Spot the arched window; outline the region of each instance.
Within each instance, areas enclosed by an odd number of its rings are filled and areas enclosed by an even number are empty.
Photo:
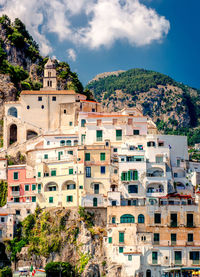
[[[78,144],[78,140],[74,140],[74,146],[77,146]]]
[[[14,107],[10,107],[8,110],[8,115],[15,117],[17,117],[17,109]]]
[[[85,127],[86,121],[87,120],[83,119],[81,121],[81,127]]]
[[[61,140],[60,142],[60,146],[65,146],[65,140]]]
[[[66,143],[67,146],[71,146],[71,140],[67,140]]]
[[[93,207],[97,207],[98,205],[98,199],[97,198],[93,198]]]
[[[121,216],[120,219],[120,223],[134,223],[135,221],[135,219],[133,215],[129,214],[125,214]]]
[[[140,214],[138,217],[138,223],[145,223],[145,218],[143,214]]]

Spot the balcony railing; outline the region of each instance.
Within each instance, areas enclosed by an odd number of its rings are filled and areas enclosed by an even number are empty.
[[[13,196],[19,196],[20,195],[20,191],[12,191],[11,194]]]
[[[177,222],[171,222],[170,225],[170,227],[177,227],[178,226]]]
[[[158,260],[156,259],[152,259],[152,263],[153,265],[157,265],[158,264]]]
[[[175,265],[181,265],[182,263],[182,259],[179,259],[175,260]]]

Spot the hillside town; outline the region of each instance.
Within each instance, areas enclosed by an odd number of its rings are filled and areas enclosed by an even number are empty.
[[[0,240],[2,244],[6,240],[14,238],[17,224],[30,214],[34,212],[37,206],[43,209],[62,207],[68,209],[83,207],[93,210],[100,209],[106,212],[107,233],[103,242],[107,259],[111,263],[120,265],[123,269],[123,277],[192,276],[199,276],[200,260],[200,163],[189,161],[187,140],[186,136],[179,136],[159,134],[153,121],[142,114],[138,108],[126,108],[117,112],[105,112],[101,104],[97,102],[87,100],[85,95],[77,93],[73,90],[57,90],[56,70],[50,58],[44,68],[43,88],[37,91],[23,90],[18,101],[6,102],[4,106],[3,145],[0,154],[0,179],[8,184],[7,204],[0,209]],[[9,158],[20,152],[21,163],[9,164]]]

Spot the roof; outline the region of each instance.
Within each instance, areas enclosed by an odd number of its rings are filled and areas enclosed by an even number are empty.
[[[26,90],[21,92],[21,95],[76,95],[77,93],[73,90],[42,90],[36,91],[30,90]]]

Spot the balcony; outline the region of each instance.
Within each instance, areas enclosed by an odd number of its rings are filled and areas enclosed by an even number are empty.
[[[171,222],[169,226],[169,227],[174,228],[178,227],[178,226],[177,222]]]
[[[20,191],[11,191],[11,195],[14,196],[20,196]]]

